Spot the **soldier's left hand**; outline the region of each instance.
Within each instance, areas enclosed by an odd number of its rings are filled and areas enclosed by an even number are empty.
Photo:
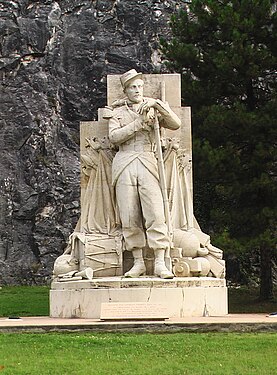
[[[144,101],[143,101],[138,109],[138,113],[142,114],[143,112],[147,112],[151,109],[149,108],[155,108],[157,103],[155,99],[151,98],[146,98],[148,99],[144,99]]]

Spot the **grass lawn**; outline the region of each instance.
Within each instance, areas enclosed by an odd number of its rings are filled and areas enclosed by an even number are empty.
[[[277,311],[277,300],[271,301],[259,301],[259,292],[258,288],[250,288],[243,286],[237,289],[233,288],[229,288],[228,293],[229,313],[268,313]],[[275,287],[275,297],[277,291]]]
[[[50,333],[48,334],[0,334],[0,372],[4,375],[89,375],[130,375],[175,375],[194,374],[251,375],[275,375],[277,366],[277,333],[261,334],[214,333],[202,334],[196,333],[154,334],[117,334],[113,333],[105,334],[58,334]]]
[[[49,287],[43,286],[9,286],[0,288],[0,316],[49,316]]]
[[[183,375],[187,374],[238,375],[275,375],[277,366],[277,333],[245,333],[241,334],[233,333],[185,333],[163,334],[83,333],[52,333],[44,334],[12,333],[10,334],[0,334],[0,374],[7,375],[107,375],[145,375]],[[19,287],[1,287],[0,292],[0,316],[47,316],[49,312],[49,287],[38,287],[23,286]],[[258,290],[239,289],[229,289],[229,312],[260,312],[267,313],[277,310],[276,303],[261,303],[257,302]]]

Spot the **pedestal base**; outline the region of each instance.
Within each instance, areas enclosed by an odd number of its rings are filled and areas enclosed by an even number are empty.
[[[53,282],[51,287],[50,296],[50,316],[62,318],[85,318],[100,319],[101,304],[114,302],[127,303],[133,302],[154,303],[164,304],[168,312],[170,318],[174,317],[179,318],[187,316],[220,316],[228,314],[227,297],[227,289],[225,280],[205,277],[177,278],[170,280],[164,280],[152,277],[142,277],[135,279],[131,279],[120,277],[109,277],[105,278],[94,279],[90,281],[83,280],[81,281]]]

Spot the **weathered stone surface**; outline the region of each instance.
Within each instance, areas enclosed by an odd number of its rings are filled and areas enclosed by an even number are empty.
[[[163,304],[168,313],[168,317],[173,318],[200,316],[223,316],[228,314],[227,299],[227,289],[225,284],[225,280],[205,277],[197,278],[180,278],[168,279],[140,277],[132,279],[107,277],[108,278],[95,279],[88,281],[75,281],[53,282],[51,287],[50,296],[50,317],[99,319],[101,314],[101,307],[102,303],[138,303]]]
[[[132,68],[148,73],[162,71],[158,48],[159,37],[169,34],[168,19],[183,1],[133,0],[65,0],[61,1],[45,0],[2,0],[0,6],[0,38],[1,42],[0,59],[1,92],[0,129],[0,283],[44,283],[51,273],[54,259],[62,253],[68,236],[74,228],[79,216],[79,121],[94,120],[97,115],[97,108],[105,106],[106,100],[106,74],[118,74]]]

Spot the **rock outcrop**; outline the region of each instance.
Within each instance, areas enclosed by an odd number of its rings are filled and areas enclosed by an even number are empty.
[[[170,30],[168,23],[171,15],[184,1],[132,0],[35,0],[3,0],[0,5],[0,36],[1,40],[0,61],[1,90],[0,127],[0,284],[25,283],[44,283],[51,274],[54,260],[62,253],[69,235],[73,231],[79,216],[79,122],[96,119],[98,108],[106,104],[106,74],[121,73],[132,68],[149,73],[162,71],[159,52],[159,38],[169,36]]]

